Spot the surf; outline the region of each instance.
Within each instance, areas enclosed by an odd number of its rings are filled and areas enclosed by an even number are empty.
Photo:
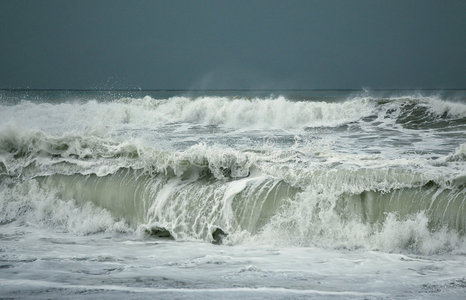
[[[358,94],[339,99],[324,100],[289,99],[284,96],[257,97],[235,96],[173,96],[161,99],[150,97],[117,97],[103,101],[88,99],[34,102],[22,99],[2,103],[0,113],[0,183],[2,191],[0,224],[34,224],[55,230],[87,235],[99,232],[131,232],[144,238],[168,236],[178,241],[196,241],[243,245],[249,243],[355,249],[359,248],[429,254],[443,252],[463,253],[465,248],[465,189],[464,156],[466,111],[464,103],[445,100],[436,96],[410,95],[379,97],[368,94]]]

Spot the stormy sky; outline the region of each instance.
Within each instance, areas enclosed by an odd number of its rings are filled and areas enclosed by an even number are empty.
[[[72,1],[35,1],[1,0],[0,5],[0,88],[121,89],[131,88],[152,89],[254,89],[439,88],[466,88],[466,0],[428,1],[375,1],[272,1],[268,0],[204,1],[119,1],[112,0]]]

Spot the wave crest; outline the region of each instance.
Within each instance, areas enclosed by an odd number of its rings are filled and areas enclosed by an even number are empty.
[[[279,129],[328,126],[333,127],[357,120],[371,113],[373,108],[368,102],[362,99],[335,103],[303,101],[290,101],[283,97],[262,99],[258,98],[247,99],[243,98],[209,97],[192,98],[182,97],[175,97],[164,100],[156,100],[149,97],[141,99],[120,99],[118,103],[129,103],[133,105],[141,105],[152,110],[156,119],[165,123],[184,122],[211,125],[219,125],[231,128],[252,128],[257,129],[268,128]]]
[[[24,175],[28,169],[33,168],[36,176],[58,173],[65,174],[96,174],[100,176],[111,174],[122,168],[142,169],[149,173],[160,173],[182,177],[197,176],[209,174],[219,179],[248,177],[255,162],[255,154],[233,150],[211,147],[201,144],[196,145],[185,151],[163,151],[144,146],[136,141],[127,141],[120,143],[107,139],[95,136],[68,135],[61,137],[50,136],[40,131],[32,131],[24,134],[14,130],[7,130],[0,134],[0,170],[11,176]],[[31,169],[30,173],[35,174]]]
[[[354,122],[370,120],[375,117],[380,121],[387,119],[416,128],[429,128],[432,122],[454,120],[464,124],[466,116],[466,105],[458,102],[445,101],[435,97],[424,97],[415,95],[395,98],[379,98],[360,96],[334,102],[314,101],[293,101],[282,96],[274,98],[235,98],[207,96],[194,98],[186,97],[173,97],[166,99],[154,99],[148,96],[141,98],[123,98],[108,102],[87,101],[56,104],[23,101],[16,105],[1,105],[0,115],[3,125],[23,128],[48,130],[50,122],[67,126],[65,131],[74,130],[94,131],[103,134],[123,129],[146,128],[152,129],[175,124],[191,124],[220,127],[238,130],[269,129],[300,129],[308,127],[335,127]]]

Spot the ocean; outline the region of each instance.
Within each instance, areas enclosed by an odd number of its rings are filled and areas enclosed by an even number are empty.
[[[297,91],[130,91],[2,90],[0,94],[0,298],[73,298],[278,299],[460,299],[466,292],[466,90],[433,91],[307,90]]]

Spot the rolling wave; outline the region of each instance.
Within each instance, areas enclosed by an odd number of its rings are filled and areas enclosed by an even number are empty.
[[[389,251],[410,251],[420,253],[437,253],[443,251],[466,252],[466,175],[464,171],[465,154],[466,104],[417,95],[403,97],[377,98],[359,96],[333,102],[295,101],[283,98],[173,97],[168,99],[124,98],[112,101],[75,101],[55,103],[25,101],[0,105],[0,224],[42,224],[57,230],[86,234],[102,231],[135,231],[170,236],[178,240],[200,240],[217,243],[220,235],[226,244],[275,243],[287,245],[314,245],[330,247],[383,249]],[[254,143],[262,135],[270,134],[269,129],[282,130],[288,139],[280,144]],[[333,134],[333,141],[341,151],[325,146],[325,132]],[[438,151],[432,155],[409,154],[418,149]],[[257,135],[241,134],[245,131],[255,131]],[[361,147],[363,151],[351,151],[350,147]],[[172,139],[176,141],[168,146],[162,143]],[[393,144],[379,148],[380,142]],[[224,138],[230,132],[239,134]],[[237,145],[244,138],[245,144]]]
[[[100,137],[74,135],[59,137],[50,136],[40,131],[25,133],[11,131],[0,136],[0,183],[2,187],[0,224],[35,220],[50,226],[84,234],[105,230],[129,231],[134,230],[149,232],[154,228],[162,228],[177,240],[194,240],[215,241],[214,232],[219,228],[226,234],[225,243],[237,243],[270,241],[289,245],[312,245],[355,248],[364,247],[396,251],[406,250],[423,253],[434,253],[440,251],[464,251],[466,201],[464,173],[449,179],[441,174],[397,166],[355,168],[333,165],[327,169],[320,159],[317,166],[295,164],[289,154],[282,163],[269,153],[257,151],[237,151],[198,144],[182,152],[167,152],[128,142],[119,143]],[[454,164],[463,159],[464,144],[454,152],[438,160],[442,164]]]
[[[112,174],[100,177],[93,174],[86,174],[37,176],[35,179],[13,184],[10,180],[2,180],[2,189],[7,192],[2,196],[0,222],[4,224],[17,221],[39,222],[54,228],[85,234],[108,230],[149,232],[154,228],[162,228],[177,240],[194,240],[215,241],[214,232],[218,229],[229,236],[223,241],[230,244],[239,244],[254,241],[287,245],[341,247],[353,249],[358,247],[375,248],[392,251],[408,250],[413,252],[429,254],[441,251],[464,251],[464,240],[466,207],[464,188],[444,188],[431,181],[423,185],[389,190],[366,190],[359,193],[341,193],[335,190],[319,189],[317,185],[302,188],[293,186],[281,179],[263,175],[228,181],[216,180],[207,175],[188,178],[172,177],[164,175],[151,175],[131,169],[121,169]],[[388,230],[398,230],[398,235],[391,236],[391,240],[383,240]],[[325,176],[315,180],[322,185],[332,185]],[[431,240],[440,238],[443,242],[431,244]],[[411,224],[412,228],[407,232],[405,224]]]
[[[124,98],[109,102],[86,101],[55,104],[51,103],[33,103],[25,100],[16,105],[2,105],[0,116],[3,126],[26,128],[51,129],[47,124],[63,124],[62,132],[72,130],[98,131],[103,132],[134,128],[158,128],[163,125],[176,124],[198,124],[237,129],[297,129],[309,127],[336,127],[353,122],[364,121],[386,122],[388,119],[410,129],[439,128],[446,125],[464,125],[466,120],[466,105],[458,102],[450,102],[431,97],[372,98],[368,97],[356,97],[338,102],[294,101],[282,97],[274,98],[248,98],[202,97],[197,98],[175,97],[159,100],[147,96],[141,99]]]
[[[157,100],[147,97],[143,99],[122,99],[121,102],[142,105],[152,110],[156,118],[164,122],[188,122],[212,125],[220,125],[231,128],[251,128],[260,129],[264,128],[281,129],[307,127],[335,127],[361,118],[370,114],[372,110],[372,105],[364,99],[357,99],[339,103],[296,101],[290,101],[283,97],[268,99],[260,99],[256,98],[250,99],[233,99],[222,97],[203,97],[194,99],[183,97],[176,97],[165,100]]]

